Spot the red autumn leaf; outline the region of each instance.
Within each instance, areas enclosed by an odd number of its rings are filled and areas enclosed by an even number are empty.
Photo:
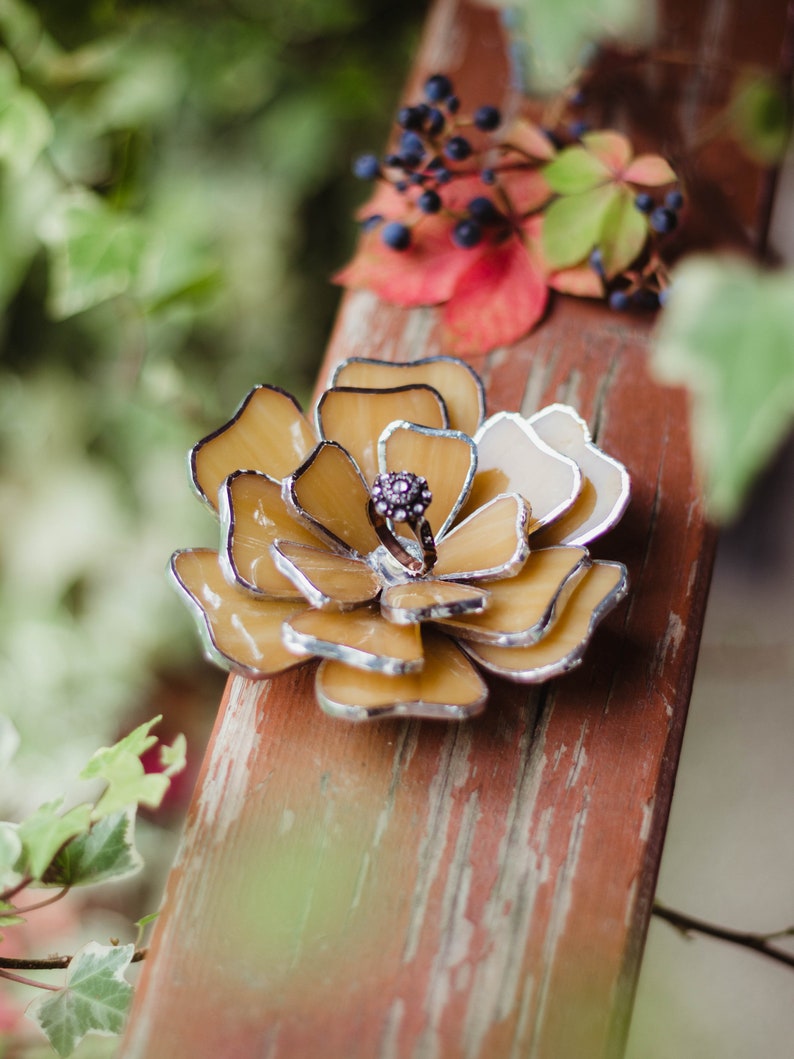
[[[545,277],[519,237],[512,236],[502,243],[472,251],[476,256],[467,270],[458,280],[453,294],[443,309],[442,320],[445,345],[450,351],[459,355],[470,355],[513,343],[526,334],[538,323],[545,310],[549,293]]]

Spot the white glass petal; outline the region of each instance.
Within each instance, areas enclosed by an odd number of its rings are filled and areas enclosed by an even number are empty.
[[[438,558],[432,572],[434,577],[475,579],[511,577],[522,567],[529,553],[527,538],[530,516],[529,506],[520,495],[513,493],[499,496],[474,512],[466,519],[451,530],[437,545]]]
[[[628,503],[630,492],[629,476],[623,464],[603,452],[593,443],[586,423],[570,406],[555,404],[542,409],[528,420],[542,439],[552,448],[574,459],[582,472],[584,484],[581,494],[572,507],[544,531],[537,543],[540,547],[552,544],[586,544],[610,529],[620,520]]]
[[[219,488],[229,474],[238,470],[261,471],[276,479],[281,479],[300,465],[316,443],[314,431],[292,396],[276,387],[263,385],[255,388],[247,395],[230,422],[197,443],[189,454],[191,477],[197,492],[216,509]]]
[[[217,553],[208,548],[176,552],[171,560],[170,571],[173,580],[197,619],[207,657],[224,668],[234,670],[252,678],[270,676],[298,663],[299,659],[284,644],[281,633],[284,621],[305,608],[305,602],[258,599],[228,583],[220,567]]]
[[[367,390],[351,388],[338,388],[325,391],[317,405],[317,429],[323,439],[337,442],[352,456],[367,482],[371,484],[378,472],[377,444],[382,431],[395,420],[405,420],[436,429],[447,428],[449,424],[446,407],[437,391],[423,384],[384,390]]]
[[[302,598],[294,584],[279,571],[269,550],[276,539],[284,538],[305,544],[318,545],[318,539],[305,524],[298,522],[283,501],[280,483],[259,472],[236,472],[228,477],[219,492],[219,511],[221,523],[221,547],[220,560],[225,576],[255,594],[285,598]]]
[[[439,580],[416,580],[390,586],[384,590],[381,600],[381,611],[388,620],[401,625],[444,618],[452,616],[482,612],[488,602],[489,594],[487,590],[471,585]]]
[[[487,669],[513,680],[525,683],[540,683],[567,672],[580,664],[588,643],[597,625],[625,595],[627,590],[627,573],[623,564],[595,561],[577,586],[562,613],[546,635],[537,643],[524,647],[504,647],[466,641],[462,645],[472,658]]]
[[[455,358],[440,356],[409,363],[395,363],[359,358],[352,358],[341,363],[334,372],[332,385],[368,388],[389,388],[409,383],[425,383],[441,393],[449,414],[449,427],[472,436],[481,424],[485,409],[484,389],[478,376],[468,364]],[[401,414],[399,418],[408,419],[407,415]]]
[[[572,505],[582,488],[582,475],[574,460],[555,451],[543,441],[523,417],[514,413],[501,412],[487,419],[475,438],[478,451],[478,471],[465,510],[466,515],[500,493],[517,492],[528,501],[531,511],[530,533],[559,518]]]
[[[393,624],[382,617],[376,607],[367,606],[345,612],[322,610],[310,610],[296,616],[295,620],[285,623],[282,633],[286,645],[308,653],[345,662],[351,666],[395,675],[420,669],[424,663],[419,625],[408,626]]]
[[[379,546],[379,540],[369,520],[367,513],[369,490],[356,465],[345,450],[333,442],[322,442],[300,468],[283,483],[283,495],[287,504],[318,533],[334,545],[365,555]]]
[[[363,560],[344,556],[317,547],[286,541],[276,541],[272,549],[273,561],[283,576],[288,579],[292,588],[297,588],[313,607],[321,609],[345,610],[368,602],[375,598],[380,590],[380,585],[377,575]]]
[[[444,719],[464,719],[481,712],[487,699],[487,687],[479,673],[452,641],[445,637],[429,633],[426,637],[426,655],[424,668],[420,672],[394,676],[354,669],[337,661],[322,661],[316,679],[316,694],[322,709],[329,714],[348,720],[365,720],[407,716]]]
[[[382,473],[405,470],[424,477],[434,497],[425,512],[436,539],[440,539],[455,519],[469,492],[477,465],[477,453],[473,440],[463,433],[449,430],[435,430],[400,421],[393,423],[383,431],[378,445],[379,468]]]
[[[502,580],[485,582],[490,594],[489,605],[483,613],[444,620],[444,628],[454,629],[459,638],[506,646],[524,646],[536,642],[544,635],[564,608],[575,588],[590,566],[590,560],[585,548],[577,547],[556,547],[531,552],[525,564],[514,577]]]

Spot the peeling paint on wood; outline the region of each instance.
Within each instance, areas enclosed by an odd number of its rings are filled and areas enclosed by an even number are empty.
[[[600,628],[583,667],[546,688],[534,689],[494,681],[486,714],[458,726],[413,720],[354,726],[325,717],[313,702],[311,669],[292,670],[267,683],[230,680],[168,887],[121,1054],[124,1059],[300,1058],[321,1055],[334,1059],[614,1059],[621,1054],[650,908],[696,657],[714,548],[685,439],[685,398],[652,383],[644,361],[649,329],[638,319],[618,319],[602,306],[562,299],[537,332],[513,348],[473,359],[487,384],[489,409],[532,411],[557,399],[575,404],[605,448],[627,464],[634,482],[631,506],[606,546],[630,565],[631,596]],[[467,100],[496,99],[509,80],[495,14],[484,7],[444,0],[436,6],[411,85],[442,65],[454,74]],[[320,379],[350,354],[406,361],[439,352],[437,314],[385,306],[366,292],[346,294]],[[751,47],[767,58],[779,33],[745,1],[720,8],[720,30],[734,52]],[[704,5],[675,0],[671,47],[697,43]],[[746,221],[752,196],[746,167],[732,190],[737,214]],[[671,98],[685,87],[697,110],[696,79],[689,75],[670,87]]]

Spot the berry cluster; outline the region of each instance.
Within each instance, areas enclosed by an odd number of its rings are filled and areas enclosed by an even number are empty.
[[[458,176],[478,174],[486,187],[496,182],[496,170],[482,165],[487,151],[494,146],[486,137],[498,128],[502,120],[499,108],[488,104],[480,106],[471,117],[460,116],[460,103],[450,79],[445,74],[434,74],[424,84],[424,100],[417,104],[402,107],[397,113],[396,122],[400,130],[396,151],[379,158],[373,154],[362,154],[354,160],[353,172],[360,179],[367,181],[384,180],[404,195],[411,189],[422,189],[417,196],[411,195],[414,216],[402,221],[385,221],[381,215],[373,214],[363,221],[364,230],[379,228],[383,244],[396,251],[406,251],[412,242],[412,228],[423,216],[437,214],[445,209],[442,189]],[[472,248],[481,242],[487,228],[507,224],[507,219],[490,198],[484,195],[473,198],[464,211],[457,211],[452,235],[453,243],[462,248]]]
[[[652,252],[643,267],[626,272],[621,278],[623,284],[610,291],[607,304],[615,311],[627,311],[631,309],[656,309],[665,304],[668,294],[667,271],[658,254]],[[679,189],[668,191],[661,204],[649,193],[640,191],[635,198],[635,206],[642,213],[648,215],[649,226],[652,232],[659,236],[669,235],[678,227],[680,211],[684,204],[684,197]],[[594,250],[589,263],[598,271],[598,250]]]

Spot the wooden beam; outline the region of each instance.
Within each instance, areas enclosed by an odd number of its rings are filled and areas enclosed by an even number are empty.
[[[650,910],[689,698],[713,555],[714,535],[706,523],[687,441],[685,395],[656,386],[647,371],[648,324],[575,299],[559,299],[545,323],[527,340],[474,362],[487,384],[489,409],[535,410],[554,400],[575,404],[603,448],[627,464],[634,484],[630,510],[599,553],[629,564],[631,595],[600,628],[581,669],[539,690],[494,681],[487,713],[466,723],[383,722],[358,727],[323,716],[314,702],[311,669],[295,670],[267,683],[230,679],[200,778],[121,1054],[126,1059],[156,1059],[160,1056],[365,1059],[407,1057],[594,1059],[621,1055]],[[408,94],[433,70],[452,72],[467,103],[496,99],[509,91],[504,43],[496,15],[485,7],[442,0],[433,11]],[[349,355],[406,361],[440,352],[436,317],[431,310],[401,311],[363,292],[346,295],[322,373]],[[688,5],[680,5],[690,41],[697,41]],[[743,179],[741,209],[753,203]],[[735,19],[750,6],[735,3]]]

